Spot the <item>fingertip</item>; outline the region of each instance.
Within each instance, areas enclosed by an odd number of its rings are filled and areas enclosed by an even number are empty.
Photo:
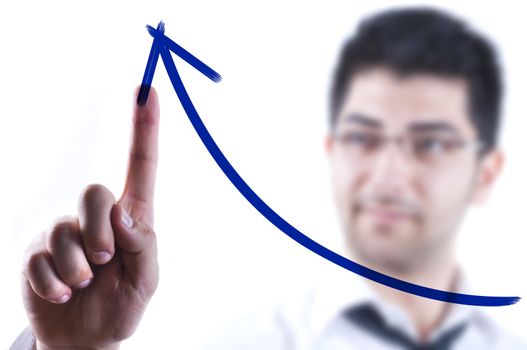
[[[95,264],[98,265],[103,265],[107,263],[112,259],[113,255],[113,254],[107,251],[95,251],[90,254],[90,261]]]
[[[138,86],[136,89],[135,96],[137,96],[136,103],[134,108],[133,121],[134,126],[132,138],[133,137],[132,143],[134,143],[141,145],[143,141],[136,139],[139,135],[142,139],[150,135],[156,139],[157,139],[157,129],[159,125],[160,111],[157,92],[152,86],[147,87],[143,86]]]
[[[150,85],[138,85],[135,90],[134,94],[136,103],[139,109],[147,109],[153,111],[157,113],[159,112],[159,105],[158,96],[156,91],[154,87]]]
[[[90,278],[89,278],[72,286],[73,288],[78,289],[83,289],[90,285],[93,280],[93,277],[92,277]]]
[[[61,296],[61,297],[54,299],[48,300],[51,301],[52,303],[59,304],[63,304],[67,302],[71,297],[71,293],[66,293]]]

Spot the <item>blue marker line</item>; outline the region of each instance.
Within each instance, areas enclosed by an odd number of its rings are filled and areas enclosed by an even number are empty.
[[[173,52],[192,66],[214,82],[218,82],[221,81],[221,75],[208,66],[172,40],[164,35],[164,30],[161,32],[155,29],[149,25],[147,25],[147,29],[150,34],[154,37],[154,41],[155,39],[162,40],[166,48]]]
[[[158,44],[160,40],[156,38],[154,38],[145,70],[142,83],[138,94],[137,103],[142,106],[146,104],[153,78],[159,55],[159,49]],[[165,30],[164,23],[161,21],[158,25],[156,32],[163,34]]]
[[[164,45],[158,49],[172,84],[179,99],[196,132],[215,161],[236,188],[255,208],[275,226],[299,244],[326,259],[346,269],[371,280],[401,291],[435,300],[453,303],[478,306],[502,306],[515,304],[519,301],[520,297],[482,296],[449,292],[422,286],[394,278],[371,269],[350,260],[321,245],[304,234],[291,225],[264,202],[239,175],[221,151],[204,125],[187,92],[168,49],[171,45]],[[153,36],[166,40],[163,33]],[[206,74],[193,64],[196,69]]]

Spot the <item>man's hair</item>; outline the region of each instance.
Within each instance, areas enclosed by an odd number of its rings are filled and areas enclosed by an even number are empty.
[[[469,115],[485,151],[492,149],[497,143],[501,105],[502,89],[501,73],[496,54],[492,45],[483,37],[469,28],[460,20],[438,10],[424,7],[389,10],[362,21],[356,34],[347,41],[342,49],[333,79],[330,106],[330,126],[334,127],[339,111],[343,104],[349,83],[356,73],[368,68],[380,66],[388,68],[401,75],[408,75],[416,73],[426,73],[449,77],[460,77],[467,80],[469,92]]]

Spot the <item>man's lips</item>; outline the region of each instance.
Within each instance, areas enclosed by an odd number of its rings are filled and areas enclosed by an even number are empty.
[[[377,223],[384,224],[393,224],[412,219],[414,214],[408,212],[390,208],[374,207],[368,207],[366,208],[362,208],[361,213],[366,215],[370,218]]]

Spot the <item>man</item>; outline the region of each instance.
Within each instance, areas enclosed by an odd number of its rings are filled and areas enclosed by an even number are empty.
[[[326,142],[338,210],[352,259],[367,266],[400,279],[442,290],[466,292],[465,280],[454,258],[455,234],[469,205],[485,200],[503,165],[503,155],[497,146],[502,85],[496,55],[489,43],[458,20],[434,10],[417,8],[389,11],[366,20],[344,47],[335,73],[331,102],[330,132]],[[156,289],[158,272],[153,224],[153,195],[157,154],[157,127],[159,115],[156,95],[153,91],[146,106],[136,108],[128,174],[124,192],[118,202],[107,189],[99,185],[89,186],[81,196],[78,216],[59,219],[53,227],[36,238],[26,253],[23,287],[24,299],[31,326],[19,339],[15,347],[32,346],[33,334],[38,349],[117,349],[121,341],[133,333],[150,298]],[[522,349],[526,347],[497,327],[477,309],[429,300],[373,283],[360,285],[342,279],[335,281],[328,282],[303,302],[280,309],[262,322],[237,327],[217,347],[224,349]]]

